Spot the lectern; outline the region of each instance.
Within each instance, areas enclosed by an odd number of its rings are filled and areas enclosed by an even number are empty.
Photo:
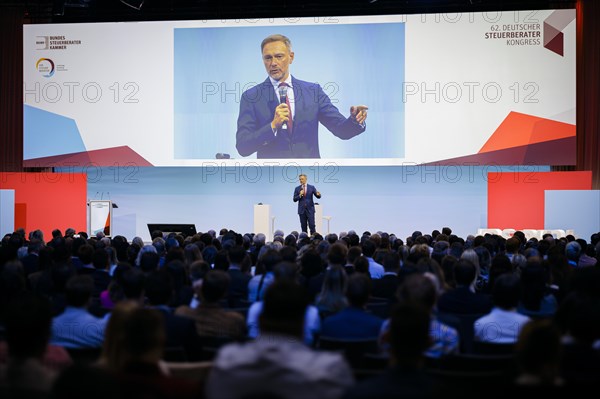
[[[316,230],[319,234],[324,235],[323,228],[323,210],[322,205],[318,204],[320,203],[315,203],[315,226]]]
[[[102,232],[105,236],[110,237],[112,236],[112,219],[113,205],[111,200],[92,200],[87,204],[89,205],[88,226],[88,232],[90,236],[95,236],[98,232]]]
[[[271,205],[259,203],[254,205],[254,227],[253,231],[255,234],[262,233],[266,236],[268,240],[272,239],[272,234],[273,234],[271,222]]]

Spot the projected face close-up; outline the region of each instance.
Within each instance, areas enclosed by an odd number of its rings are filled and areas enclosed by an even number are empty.
[[[290,51],[284,43],[280,41],[266,43],[262,50],[263,60],[266,70],[270,77],[278,81],[285,80],[289,74],[289,68],[293,61],[294,53]]]

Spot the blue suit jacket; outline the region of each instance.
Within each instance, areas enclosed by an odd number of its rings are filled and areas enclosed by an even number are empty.
[[[320,158],[318,139],[318,124],[321,123],[336,136],[345,140],[349,139],[365,131],[365,126],[358,123],[353,117],[345,118],[331,102],[329,98],[318,84],[302,81],[292,77],[292,83],[295,101],[295,114],[293,120],[293,129],[291,137],[287,131],[280,129],[275,137],[270,125],[279,102],[269,78],[262,83],[244,92],[241,98],[236,137],[236,148],[241,156],[248,156],[256,152],[258,158]]]
[[[317,191],[315,187],[311,185],[307,184],[306,192],[304,196],[300,197],[301,185],[297,186],[294,191],[294,194],[293,198],[294,202],[298,202],[298,214],[303,214],[306,210],[310,213],[314,213],[315,211],[313,196],[321,199],[321,195],[317,195]]]
[[[323,321],[321,332],[321,336],[343,339],[367,339],[371,338],[376,339],[379,335],[383,320],[363,310],[352,307],[348,307],[335,314],[328,317]]]

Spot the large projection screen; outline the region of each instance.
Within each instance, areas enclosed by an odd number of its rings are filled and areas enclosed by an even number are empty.
[[[54,24],[24,25],[24,166],[129,166],[283,165],[287,163],[307,165],[335,163],[341,166],[432,164],[566,165],[575,163],[575,9],[500,12],[248,20]],[[265,158],[258,152],[241,154],[236,145],[239,115],[242,109],[257,119],[253,129],[260,129],[260,112],[276,106],[278,98],[253,97],[251,109],[242,102],[244,92],[268,81],[261,53],[261,41],[274,33],[289,37],[295,57],[290,67],[294,83],[295,102],[294,131],[287,139],[290,146],[302,146],[303,134],[315,136],[320,154]],[[330,101],[346,119],[352,105],[366,105],[369,109],[364,132],[344,140],[331,133],[319,113],[324,101]]]

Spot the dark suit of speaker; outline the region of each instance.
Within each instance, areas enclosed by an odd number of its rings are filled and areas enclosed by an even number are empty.
[[[275,135],[271,126],[275,109],[280,104],[269,78],[257,85],[244,92],[241,98],[236,137],[236,148],[241,156],[248,156],[257,152],[257,158],[320,158],[318,134],[318,127],[320,122],[337,137],[346,140],[358,135],[365,131],[365,124],[361,125],[352,116],[348,118],[343,116],[318,84],[307,82],[292,77],[292,88],[295,98],[295,114],[293,120],[293,133],[290,137],[284,130]]]
[[[309,184],[306,184],[306,192],[301,195],[302,189],[302,185],[297,186],[295,189],[293,198],[294,202],[298,202],[298,212],[300,219],[301,227],[303,232],[308,232],[307,227],[307,223],[311,233],[315,233],[315,205],[312,197],[321,198],[321,196],[318,192],[315,187]]]

